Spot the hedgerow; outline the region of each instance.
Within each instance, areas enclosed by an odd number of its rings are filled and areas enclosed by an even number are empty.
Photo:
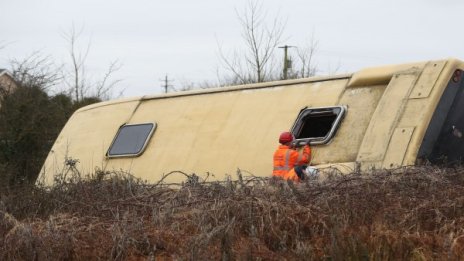
[[[186,175],[186,181],[180,184],[146,183],[125,173],[100,172],[89,178],[73,178],[72,182],[62,179],[54,187],[34,186],[2,192],[0,199],[0,260],[76,260],[99,259],[122,260],[329,260],[462,260],[464,256],[464,168],[411,167],[392,170],[383,170],[345,175],[334,174],[296,184],[270,178],[243,177],[239,170],[237,176],[223,182],[207,182],[197,175],[175,172],[168,175]]]

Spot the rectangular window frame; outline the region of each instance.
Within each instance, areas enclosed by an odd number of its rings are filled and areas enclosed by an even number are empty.
[[[106,157],[111,158],[116,158],[133,157],[137,157],[143,154],[157,127],[157,123],[153,122],[147,122],[143,123],[125,124],[124,124],[120,126],[108,149],[106,153]],[[139,126],[142,125],[152,125],[152,127],[145,140],[143,145],[140,150],[136,153],[119,154],[115,154],[111,155],[110,152],[117,139],[123,128],[131,126]]]
[[[321,145],[330,143],[330,142],[335,135],[347,111],[347,106],[343,105],[338,106],[320,107],[309,108],[307,107],[302,109],[299,114],[291,129],[291,133],[296,137],[297,137],[303,126],[302,119],[308,115],[315,112],[318,113],[333,113],[337,115],[336,119],[333,121],[332,126],[328,133],[323,137],[318,137],[295,139],[293,143],[296,147],[301,146],[305,144],[309,141],[311,145]],[[339,110],[338,114],[333,112],[335,110]]]

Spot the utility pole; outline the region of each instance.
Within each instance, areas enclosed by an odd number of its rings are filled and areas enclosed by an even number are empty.
[[[288,69],[291,68],[291,61],[292,60],[288,59],[288,48],[292,48],[296,46],[292,46],[284,45],[277,48],[283,48],[284,50],[284,55],[283,72],[283,78],[284,80],[288,78]]]
[[[164,79],[160,81],[164,82],[163,83],[162,88],[164,88],[164,93],[168,93],[168,89],[170,88],[174,88],[173,87],[170,83],[169,85],[168,75],[166,74]]]

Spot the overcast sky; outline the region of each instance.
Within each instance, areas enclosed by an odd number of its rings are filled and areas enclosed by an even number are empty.
[[[236,10],[242,10],[249,0],[171,0],[167,1],[151,0],[113,1],[91,0],[18,0],[12,1],[0,0],[0,43],[7,46],[0,50],[0,68],[9,68],[9,59],[22,59],[37,51],[49,56],[58,64],[69,64],[66,41],[62,38],[62,33],[70,30],[73,24],[77,28],[84,28],[80,39],[84,48],[89,40],[91,44],[86,65],[89,74],[98,77],[114,59],[124,64],[114,77],[124,80],[117,87],[124,90],[124,97],[161,93],[161,80],[167,73],[175,87],[185,84],[206,81],[216,82],[216,72],[219,65],[218,54],[218,42],[222,45],[224,50],[232,50],[242,44]],[[285,45],[303,45],[313,34],[318,43],[316,58],[320,74],[325,74],[337,68],[339,73],[353,72],[365,67],[452,57],[464,60],[464,37],[462,24],[464,1],[460,0],[294,0],[263,0],[263,5],[270,18],[277,15],[287,20],[285,34],[286,38]]]

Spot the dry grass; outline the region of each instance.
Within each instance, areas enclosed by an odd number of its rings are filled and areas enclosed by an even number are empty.
[[[62,181],[54,188],[31,187],[21,190],[3,191],[0,200],[0,260],[86,260],[93,259],[130,260],[362,260],[464,260],[464,168],[444,169],[433,167],[422,167],[384,171],[375,171],[367,175],[356,173],[343,176],[335,175],[323,181],[312,180],[297,185],[276,180],[239,177],[238,181],[203,182],[194,175],[188,175],[186,182],[177,188],[163,184],[146,184],[127,175],[102,173],[89,180],[75,179],[71,182]]]

